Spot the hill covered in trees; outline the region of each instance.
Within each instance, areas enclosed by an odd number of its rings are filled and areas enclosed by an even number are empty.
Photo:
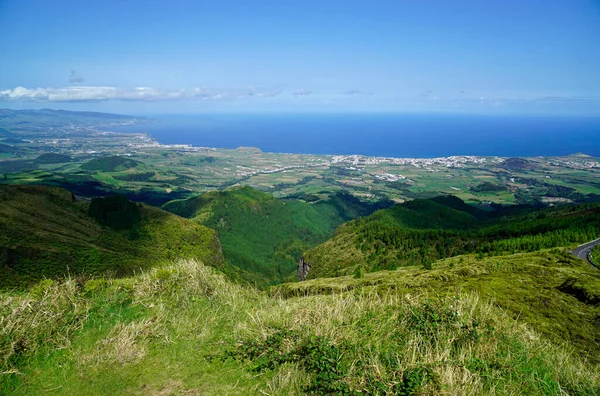
[[[254,189],[237,187],[167,204],[165,208],[195,221],[116,196],[82,202],[60,187],[0,186],[0,255],[0,390],[1,394],[37,393],[58,388],[64,394],[148,393],[231,394],[518,394],[571,394],[594,395],[600,393],[600,335],[597,331],[600,299],[600,272],[562,247],[596,237],[600,204],[587,204],[544,208],[512,207],[483,212],[452,196],[412,201],[375,211],[381,204],[366,203],[344,193],[310,203],[299,200],[279,200]],[[291,272],[302,249],[328,237],[339,223],[355,218],[339,227],[334,237],[305,254],[312,264],[310,280],[275,285],[262,292],[238,280],[280,283],[288,264]]]
[[[179,257],[199,258],[209,265],[223,266],[217,232],[154,207],[129,202],[124,196],[93,199],[91,203],[79,201],[68,191],[56,187],[0,185],[0,287],[20,287],[34,283],[45,277],[53,278],[71,274],[97,275],[107,273],[121,276]]]
[[[472,253],[482,256],[495,256],[520,252],[531,252],[546,248],[582,243],[597,238],[600,221],[600,204],[584,204],[537,209],[530,207],[515,207],[486,212],[471,207],[455,197],[448,196],[407,202],[388,209],[381,210],[365,218],[355,220],[341,226],[333,238],[304,253],[305,258],[312,265],[308,278],[351,274],[356,271],[371,272],[379,270],[392,270],[402,266],[419,265],[429,268],[435,260]]]
[[[95,171],[112,172],[116,172],[143,166],[144,164],[138,161],[128,158],[120,156],[107,156],[109,157],[104,157],[93,159],[81,165],[81,168],[87,170]]]
[[[223,248],[224,255],[228,263],[245,271],[247,280],[260,286],[280,282],[294,272],[299,258],[304,250],[314,246],[332,236],[336,227],[348,220],[367,215],[379,208],[389,206],[388,202],[373,203],[363,202],[349,194],[341,192],[326,200],[310,203],[295,199],[280,200],[274,198],[269,194],[247,187],[235,187],[227,190],[207,192],[197,197],[167,203],[162,207],[166,210],[193,220],[217,231]]]

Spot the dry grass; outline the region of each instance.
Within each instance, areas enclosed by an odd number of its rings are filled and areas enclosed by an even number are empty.
[[[117,323],[112,329],[106,338],[98,341],[96,349],[93,354],[89,355],[83,356],[81,360],[82,365],[86,365],[104,363],[116,363],[121,365],[140,362],[147,353],[147,344],[153,339],[164,338],[165,334],[158,321],[153,318],[152,318],[126,324],[122,323]]]
[[[20,354],[36,352],[39,348],[51,346],[59,349],[68,347],[73,334],[80,330],[85,322],[91,305],[89,301],[81,296],[77,282],[72,279],[59,283],[47,280],[40,282],[27,296],[12,296],[0,293],[0,357],[3,367],[7,369],[12,367],[12,360]]]
[[[207,360],[206,355],[225,356],[224,351],[236,349],[235,340],[260,344],[283,328],[299,336],[285,340],[281,351],[293,352],[307,337],[318,336],[340,348],[347,369],[342,380],[352,389],[377,393],[372,386],[378,382],[390,387],[401,385],[408,374],[424,370],[430,373],[423,384],[410,391],[423,394],[596,394],[600,389],[600,369],[575,356],[562,346],[550,343],[522,323],[516,321],[488,300],[481,300],[478,294],[465,292],[450,296],[425,291],[409,294],[392,289],[387,290],[360,288],[333,294],[286,298],[265,295],[230,282],[210,268],[188,259],[126,279],[89,282],[82,288],[73,279],[60,283],[49,282],[25,296],[2,296],[0,331],[4,377],[19,382],[17,370],[27,369],[27,357],[38,356],[35,350],[66,350],[75,363],[77,373],[90,373],[103,390],[119,388],[112,379],[116,374],[129,394],[258,394],[283,395],[303,393],[315,375],[299,360],[276,365],[270,370],[253,373],[254,362],[242,359],[233,361]],[[120,318],[96,338],[90,337],[87,344],[70,347],[72,336],[92,331],[85,321],[106,302],[137,307],[136,316]],[[68,395],[81,391],[80,374],[60,381]],[[31,384],[48,366],[28,373],[28,380]],[[172,378],[159,375],[167,366]],[[45,382],[56,375],[47,374]],[[178,363],[182,355],[187,363]]]
[[[441,297],[426,293],[411,296],[390,290],[387,294],[348,292],[324,296],[310,296],[285,300],[275,298],[272,304],[253,312],[249,321],[240,323],[236,329],[240,339],[265,339],[276,330],[281,328],[297,330],[300,334],[314,334],[322,336],[338,345],[348,344],[354,347],[348,381],[356,390],[367,386],[365,373],[382,381],[394,382],[394,372],[401,373],[415,367],[432,367],[436,380],[420,390],[426,394],[520,394],[524,381],[544,381],[546,376],[556,382],[554,389],[561,389],[560,393],[569,394],[575,391],[585,393],[585,389],[600,389],[600,371],[598,366],[589,365],[564,349],[539,338],[530,328],[514,320],[489,301],[481,301],[477,294],[465,293],[450,297]],[[427,314],[429,308],[434,315],[442,314],[441,323],[425,322],[425,326],[437,326],[430,329],[415,328],[414,320]],[[491,370],[498,378],[488,378],[486,374],[473,369],[474,364],[479,363],[501,366]],[[538,379],[526,378],[528,370],[537,371]],[[542,393],[541,387],[528,389],[531,394]],[[400,348],[385,356],[387,362],[381,359],[390,348]],[[401,343],[395,337],[404,338]]]

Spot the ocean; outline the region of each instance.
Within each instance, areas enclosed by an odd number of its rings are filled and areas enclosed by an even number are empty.
[[[436,157],[457,155],[502,156],[561,156],[580,152],[600,158],[600,117],[552,117],[506,116],[373,114],[202,114],[204,115],[149,116],[159,122],[151,124],[112,128],[119,132],[145,132],[164,144],[188,144],[196,146],[223,148],[235,148],[241,146],[257,147],[267,152],[314,154],[359,154],[373,156],[406,157]]]

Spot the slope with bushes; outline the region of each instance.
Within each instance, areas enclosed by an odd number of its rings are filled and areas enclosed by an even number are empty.
[[[54,277],[69,274],[97,274],[109,272],[119,276],[175,258],[184,257],[203,259],[207,264],[222,266],[222,257],[216,232],[200,225],[156,208],[127,201],[124,197],[112,197],[93,200],[91,210],[89,203],[78,201],[70,192],[56,187],[0,185],[0,277],[0,287],[21,287],[46,277]]]
[[[377,204],[362,202],[349,194],[339,193],[326,200],[310,204],[299,200],[290,199],[284,200],[275,199],[269,194],[247,187],[235,187],[224,191],[212,191],[186,200],[172,201],[162,206],[165,210],[193,220],[218,231],[225,258],[231,264],[245,271],[247,280],[260,286],[280,282],[294,271],[302,252],[332,236],[335,228],[345,221],[371,213],[385,203]]]
[[[489,298],[488,293],[502,293],[511,286],[501,278],[498,287],[491,279],[478,294],[473,287],[451,292],[452,286],[438,290],[433,285],[443,285],[445,273],[403,268],[397,273],[375,273],[356,280],[346,278],[305,282],[293,286],[304,290],[296,295],[282,296],[288,285],[280,286],[271,297],[231,283],[210,268],[193,261],[182,261],[124,279],[70,279],[42,282],[24,294],[0,294],[0,394],[23,394],[58,392],[62,394],[318,394],[397,394],[401,395],[468,394],[564,394],[595,395],[600,392],[600,371],[597,363],[572,351],[571,344],[549,338],[526,323],[531,320],[514,319],[513,311],[497,307],[504,305]],[[548,276],[562,273],[582,276],[581,283],[598,282],[573,262],[561,264],[562,253],[547,252],[538,257],[519,256],[499,263],[486,260],[472,268],[471,258],[465,258],[465,265],[442,263],[451,279],[482,279],[486,270],[490,278],[502,277],[531,259],[527,272],[549,271]],[[571,294],[557,291],[555,306],[587,313],[594,311]],[[555,307],[526,306],[525,312],[550,324]],[[323,283],[335,287],[353,284],[353,288],[330,294],[317,294]],[[588,328],[587,317],[578,320]],[[533,286],[524,287],[535,297]]]
[[[534,252],[483,258],[476,255],[466,255],[435,261],[430,271],[413,265],[393,271],[380,271],[372,273],[363,273],[333,278],[320,278],[302,282],[281,285],[271,289],[271,293],[285,297],[344,293],[349,292],[372,292],[384,295],[391,290],[404,294],[425,293],[444,298],[463,293],[476,293],[535,330],[539,335],[558,343],[565,343],[579,355],[600,364],[600,334],[597,330],[600,317],[600,272],[584,261],[577,258],[564,248],[553,248]]]
[[[410,201],[377,212],[370,216],[344,224],[337,230],[333,238],[306,252],[304,256],[311,264],[310,278],[345,275],[361,270],[367,272],[396,268],[409,265],[421,265],[428,267],[436,260],[468,253],[491,256],[522,252],[536,251],[540,249],[572,245],[595,239],[600,231],[600,204],[586,204],[538,209],[525,207],[486,213],[471,207],[455,197],[439,197],[431,199]]]

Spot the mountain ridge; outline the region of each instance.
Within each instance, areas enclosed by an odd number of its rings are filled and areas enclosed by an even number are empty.
[[[215,231],[153,207],[140,204],[131,204],[139,211],[140,221],[127,229],[117,230],[102,226],[88,214],[89,203],[79,201],[68,191],[58,187],[0,185],[0,227],[4,230],[0,235],[0,287],[21,287],[38,281],[44,277],[53,277],[74,274],[98,275],[107,272],[122,276],[177,257],[195,257],[217,267],[224,266],[219,242]]]

